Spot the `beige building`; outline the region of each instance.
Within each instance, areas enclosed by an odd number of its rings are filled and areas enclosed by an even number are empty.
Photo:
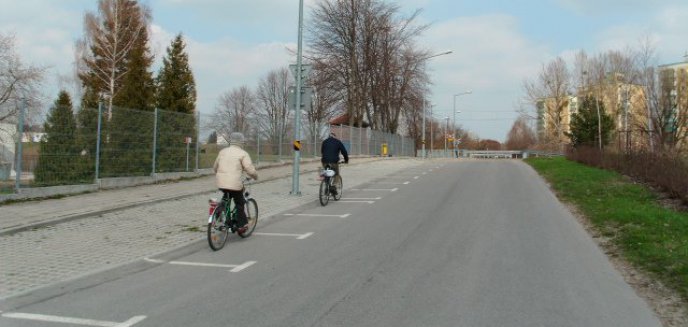
[[[578,112],[578,101],[577,97],[566,95],[565,96],[540,99],[536,104],[538,120],[537,127],[538,136],[541,143],[548,144],[570,144],[570,139],[566,134],[570,131],[571,115]]]
[[[609,76],[604,84],[579,88],[577,96],[570,95],[554,98],[546,98],[537,102],[538,124],[538,131],[541,141],[548,143],[557,143],[570,144],[570,139],[566,134],[570,132],[571,116],[578,112],[579,106],[585,96],[590,95],[601,99],[606,113],[614,119],[615,129],[612,135],[612,140],[608,146],[616,146],[620,149],[638,149],[646,146],[648,142],[647,132],[647,109],[643,86],[623,83],[620,76]]]
[[[628,149],[639,149],[646,148],[649,142],[648,133],[648,117],[647,102],[644,89],[641,85],[625,83],[623,75],[619,74],[609,74],[603,84],[590,86],[579,90],[579,97],[590,95],[602,100],[606,114],[611,116],[614,121],[614,129],[609,146],[616,146],[619,150]]]
[[[682,62],[664,65],[659,66],[660,78],[659,77],[660,89],[659,100],[660,112],[664,117],[657,119],[663,124],[664,131],[667,136],[663,141],[671,144],[675,143],[679,149],[684,149],[688,148],[688,54],[686,54],[686,61]]]

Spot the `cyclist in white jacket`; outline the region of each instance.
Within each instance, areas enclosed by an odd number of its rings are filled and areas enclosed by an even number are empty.
[[[237,220],[238,225],[243,229],[248,222],[244,208],[245,200],[243,194],[242,172],[246,172],[247,175],[256,180],[258,179],[258,175],[249,154],[242,148],[245,142],[244,134],[236,132],[231,134],[229,140],[230,146],[220,151],[214,165],[214,171],[216,174],[216,186],[224,193],[223,198],[232,198],[238,210]]]

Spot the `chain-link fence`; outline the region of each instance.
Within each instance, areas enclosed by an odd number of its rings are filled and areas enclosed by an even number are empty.
[[[212,167],[219,151],[230,144],[226,141],[233,128],[220,128],[215,115],[191,115],[161,110],[143,111],[116,107],[111,110],[102,107],[80,109],[77,113],[56,119],[55,109],[51,111],[51,117],[42,129],[25,125],[21,122],[3,125],[5,132],[0,139],[0,194],[15,193],[19,188],[65,185],[94,184],[104,179],[130,177],[148,177],[168,173],[198,172]],[[414,156],[416,151],[413,139],[399,135],[376,131],[366,128],[321,124],[314,128],[306,123],[302,131],[301,158],[319,158],[321,141],[332,132],[343,142],[351,156]],[[246,141],[244,148],[257,165],[292,161],[294,153],[293,129],[285,129],[278,133],[274,133],[254,127],[243,128]],[[20,143],[17,135],[22,135]]]

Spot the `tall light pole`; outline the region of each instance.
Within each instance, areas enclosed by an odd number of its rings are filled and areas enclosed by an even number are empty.
[[[301,138],[300,132],[301,126],[300,127],[301,106],[302,62],[303,17],[303,0],[299,0],[298,40],[297,51],[296,84],[295,107],[295,126],[294,137],[295,143],[300,142]],[[300,155],[300,149],[295,149],[293,163],[292,186],[291,194],[297,196],[302,195],[299,189]]]
[[[456,137],[456,112],[457,114],[456,107],[456,98],[460,96],[465,95],[472,94],[472,90],[467,90],[467,91],[459,93],[453,95],[453,132],[452,134],[454,142],[453,141],[454,146],[453,147],[455,151],[456,149],[456,141],[455,143]],[[458,158],[458,153],[457,156]]]
[[[423,101],[423,105],[422,126],[422,157],[424,160],[427,156],[426,155],[426,137],[425,133],[426,123],[426,109],[427,105],[426,101]],[[439,56],[453,53],[454,52],[450,50],[422,58],[419,60],[425,60]]]

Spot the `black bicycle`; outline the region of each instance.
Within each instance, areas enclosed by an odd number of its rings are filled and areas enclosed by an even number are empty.
[[[326,164],[321,172],[321,176],[322,180],[320,184],[319,195],[319,201],[322,206],[326,206],[329,202],[331,196],[335,201],[340,200],[343,192],[343,183],[341,175],[336,173],[329,164]],[[341,171],[341,164],[340,169]]]
[[[243,194],[245,199],[245,210],[248,222],[247,229],[243,230],[238,225],[237,221],[238,209],[225,193],[219,203],[214,199],[210,199],[210,215],[208,220],[207,237],[210,248],[215,251],[222,249],[226,243],[229,232],[235,233],[243,238],[249,237],[253,232],[257,224],[258,214],[258,208],[256,200],[250,197],[250,193],[246,186],[248,180],[244,180],[244,190]]]

